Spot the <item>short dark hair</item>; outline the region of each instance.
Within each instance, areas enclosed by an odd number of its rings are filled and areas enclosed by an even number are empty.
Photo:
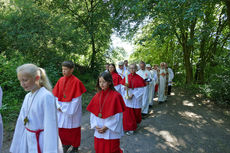
[[[99,78],[102,77],[103,77],[103,79],[107,82],[111,83],[109,87],[110,89],[115,90],[113,83],[113,80],[111,74],[108,72],[102,72],[98,77],[98,78],[96,86],[97,91],[100,92],[102,90],[99,84]]]
[[[146,65],[144,61],[140,61],[139,65],[140,64],[142,64]]]
[[[62,64],[62,66],[67,67],[71,69],[75,67],[74,63],[71,61],[64,61]]]

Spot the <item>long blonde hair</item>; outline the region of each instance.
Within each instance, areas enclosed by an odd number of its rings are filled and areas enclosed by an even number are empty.
[[[16,72],[17,70],[17,74],[20,73],[25,73],[29,75],[35,79],[37,75],[38,76],[40,77],[39,81],[39,85],[42,87],[44,87],[48,90],[52,92],[52,86],[48,78],[44,69],[37,66],[33,64],[29,64],[31,63],[27,64],[24,64],[18,67],[17,66]]]

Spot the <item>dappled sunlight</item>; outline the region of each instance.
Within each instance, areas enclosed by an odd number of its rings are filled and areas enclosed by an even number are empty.
[[[221,119],[216,119],[212,118],[211,120],[215,123],[219,124],[223,124],[225,122]]]
[[[175,96],[175,93],[173,92],[172,91],[171,96]]]
[[[184,106],[192,106],[193,108],[194,104],[194,103],[187,100],[185,100],[182,102]]]

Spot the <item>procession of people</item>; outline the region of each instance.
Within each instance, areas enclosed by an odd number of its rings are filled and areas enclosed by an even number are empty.
[[[63,77],[61,77],[53,89],[46,74],[45,70],[33,64],[26,64],[22,65],[17,68],[17,76],[21,86],[24,90],[29,92],[25,97],[18,118],[10,150],[11,153],[77,153],[81,142],[81,129],[82,107],[82,95],[87,91],[83,83],[77,77],[73,75],[75,64],[71,61],[64,61],[61,66]],[[155,64],[153,67],[143,61],[136,63],[128,64],[128,60],[118,62],[118,67],[113,63],[104,65],[106,69],[98,77],[96,86],[97,92],[88,105],[87,109],[90,113],[90,121],[91,129],[95,129],[94,138],[94,147],[96,153],[123,153],[124,149],[120,148],[120,139],[125,134],[129,136],[134,134],[140,126],[142,119],[148,118],[149,111],[157,101],[160,104],[167,102],[167,96],[171,94],[172,82],[174,75],[172,69],[168,67],[166,63],[162,62],[159,67]],[[0,140],[3,138],[1,134]],[[154,100],[156,97],[159,100]]]

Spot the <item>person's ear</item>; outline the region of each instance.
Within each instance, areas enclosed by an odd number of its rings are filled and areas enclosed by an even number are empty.
[[[36,76],[35,79],[35,81],[38,81],[40,78],[40,76]]]
[[[71,68],[71,73],[73,73],[74,69],[75,68]]]

